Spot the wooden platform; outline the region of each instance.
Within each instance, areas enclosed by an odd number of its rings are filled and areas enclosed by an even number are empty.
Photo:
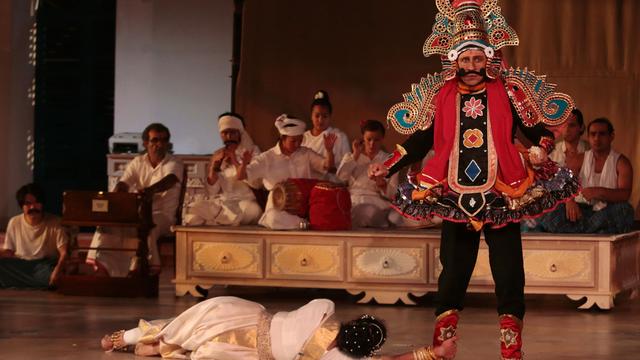
[[[385,230],[327,232],[311,231],[273,231],[258,227],[190,227],[176,226],[176,277],[174,281],[177,295],[201,295],[195,290],[196,284],[205,288],[215,285],[238,285],[343,289],[353,294],[365,293],[360,302],[368,302],[374,299],[381,304],[392,304],[400,300],[406,304],[415,304],[410,295],[421,296],[437,290],[437,281],[441,268],[439,261],[440,230],[391,231]],[[579,308],[586,309],[596,305],[602,309],[612,309],[614,296],[625,290],[637,291],[640,286],[640,231],[621,235],[571,235],[532,233],[523,233],[523,242],[526,283],[525,292],[529,294],[563,294],[574,300],[587,299]],[[486,244],[482,241],[477,264],[468,291],[482,293],[494,291]]]

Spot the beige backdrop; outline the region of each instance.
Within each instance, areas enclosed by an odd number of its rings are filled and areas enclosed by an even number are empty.
[[[419,81],[420,77],[440,70],[439,59],[422,57],[422,44],[431,31],[436,9],[433,0],[321,0],[245,0],[243,19],[242,57],[236,97],[237,111],[246,117],[250,134],[263,150],[273,146],[277,137],[273,124],[276,116],[285,112],[309,121],[309,105],[316,90],[324,89],[329,92],[334,107],[333,124],[352,138],[359,136],[359,120],[371,118],[384,121],[388,108],[402,99],[402,93],[408,91],[411,83]],[[640,0],[502,0],[503,14],[520,36],[520,47],[505,49],[505,56],[512,66],[528,67],[559,85],[559,90],[571,94],[588,121],[601,116],[610,118],[616,128],[615,148],[628,155],[634,165],[635,181],[633,199],[634,206],[640,196],[640,149],[635,145],[639,141],[637,120],[640,109],[640,49],[637,30],[637,19],[640,15]],[[403,138],[391,130],[385,142],[388,149]]]

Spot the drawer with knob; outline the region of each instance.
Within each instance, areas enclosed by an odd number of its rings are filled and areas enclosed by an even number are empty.
[[[426,259],[425,261],[426,247],[422,244],[408,245],[404,246],[384,247],[361,246],[357,244],[352,244],[349,248],[349,281],[368,282],[418,283],[422,284],[426,283]]]
[[[192,244],[192,261],[190,275],[196,276],[248,277],[262,278],[262,241],[248,242],[200,241],[194,241]]]
[[[596,273],[597,268],[596,263],[595,248],[578,248],[574,249],[566,248],[564,249],[525,249],[523,253],[526,283],[528,286],[537,285],[556,285],[583,287],[591,287],[595,286]]]
[[[323,242],[304,244],[293,244],[282,241],[267,241],[268,265],[268,271],[267,278],[278,279],[305,279],[334,280],[339,281],[343,279],[343,244],[339,242]]]

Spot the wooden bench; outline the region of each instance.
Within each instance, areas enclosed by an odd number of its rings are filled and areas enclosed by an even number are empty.
[[[302,231],[273,231],[258,227],[192,227],[176,226],[176,277],[174,281],[177,296],[188,294],[199,296],[195,286],[234,285],[344,289],[352,294],[364,293],[361,304],[374,299],[379,303],[392,304],[400,300],[406,304],[415,304],[408,295],[421,296],[437,290],[437,281],[441,268],[439,257],[440,230],[359,230],[336,232]],[[640,286],[640,232],[616,235],[523,233],[523,245],[527,294],[563,294],[574,300],[587,299],[579,308],[586,309],[596,305],[602,309],[612,309],[614,297],[624,290],[637,291]],[[477,263],[469,287],[470,292],[494,292],[486,244],[482,241]]]

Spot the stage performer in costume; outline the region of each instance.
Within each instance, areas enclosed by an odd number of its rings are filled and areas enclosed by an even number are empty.
[[[554,145],[553,134],[544,127],[561,124],[569,117],[574,106],[570,96],[554,92],[555,86],[531,71],[504,68],[499,49],[519,42],[516,34],[501,14],[496,0],[475,1],[465,0],[436,0],[438,11],[432,34],[424,45],[424,55],[441,54],[444,71],[424,78],[403,96],[404,102],[394,105],[389,111],[387,119],[398,132],[411,135],[384,164],[374,164],[369,168],[371,177],[389,176],[404,166],[421,160],[432,146],[436,155],[427,162],[414,183],[401,184],[394,206],[405,215],[418,220],[435,216],[443,218],[440,259],[443,268],[439,277],[436,312],[437,319],[433,339],[434,347],[455,334],[460,310],[464,308],[464,297],[476,262],[481,230],[489,247],[489,258],[497,296],[502,359],[522,359],[522,320],[525,314],[523,257],[519,222],[523,218],[532,218],[552,210],[560,203],[574,196],[579,188],[576,176],[568,169],[559,167],[547,157]],[[526,149],[513,143],[517,128],[534,145]]]
[[[332,360],[343,360],[374,357],[386,340],[386,328],[382,322],[370,315],[365,315],[346,323],[339,323],[333,316],[336,307],[332,301],[325,299],[315,299],[295,311],[269,314],[261,304],[235,297],[225,296],[208,299],[193,306],[172,320],[139,321],[138,328],[117,331],[102,338],[101,345],[105,351],[125,351],[132,348],[138,356],[160,356],[167,359],[185,359],[198,360],[203,359],[256,360],[311,360],[315,359]],[[423,347],[402,355],[375,357],[390,360],[433,360],[454,357],[456,352],[455,337],[436,347]]]

